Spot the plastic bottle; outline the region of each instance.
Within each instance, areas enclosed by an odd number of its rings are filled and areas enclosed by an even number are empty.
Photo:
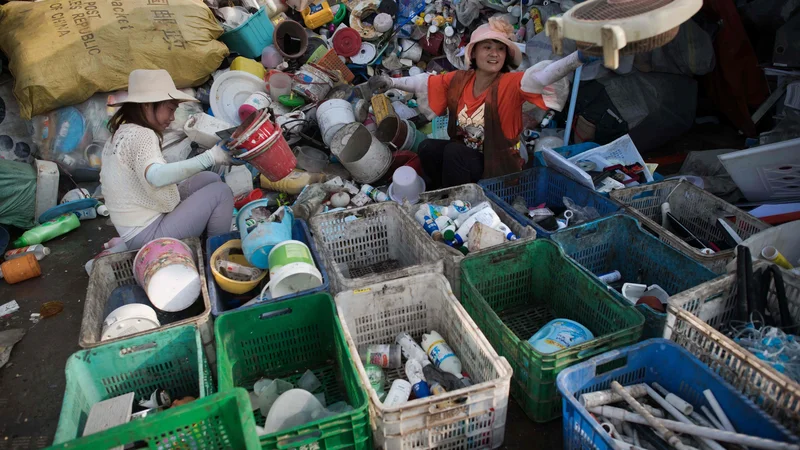
[[[384,407],[392,407],[402,405],[408,401],[412,388],[411,384],[407,381],[402,379],[398,379],[393,382],[389,392],[383,402]]]
[[[98,202],[98,203],[95,207],[97,215],[105,217],[109,217],[110,213],[107,208],[103,203]]]
[[[26,231],[21,237],[15,240],[13,244],[15,248],[18,248],[42,243],[80,227],[80,222],[77,216],[73,213],[66,213],[52,220]]]
[[[456,220],[459,216],[468,212],[472,208],[469,202],[458,200],[454,200],[456,201],[451,202],[448,208],[448,215],[451,219]]]
[[[383,368],[398,368],[402,366],[401,357],[401,350],[399,345],[379,344],[372,344],[367,346],[361,346],[359,349],[359,356],[364,364],[374,364]]]
[[[7,251],[5,254],[5,259],[10,260],[21,257],[27,254],[33,254],[37,260],[42,260],[46,256],[50,254],[50,249],[40,244],[34,245],[20,248]]]
[[[385,375],[381,367],[373,364],[366,364],[364,367],[369,381],[372,388],[380,398],[382,396],[385,394],[384,382],[385,384]]]
[[[488,202],[481,202],[468,210],[464,213],[460,214],[458,218],[455,221],[457,227],[461,227],[469,218],[481,211],[485,209],[491,209],[491,204]]]
[[[315,214],[327,197],[328,195],[321,184],[312,184],[307,186],[300,194],[291,208],[296,218],[307,220]]]
[[[442,235],[437,226],[433,218],[430,217],[429,212],[426,207],[426,205],[421,205],[415,214],[415,218],[417,221],[430,236],[435,240],[441,241],[443,239]]]
[[[474,224],[478,222],[491,227],[497,229],[502,223],[496,213],[490,208],[483,208],[469,216],[459,227],[456,233],[455,241],[461,244],[467,241],[468,234]],[[514,235],[508,229],[508,233],[503,230],[497,230],[503,232],[507,239]]]
[[[435,221],[436,224],[442,234],[443,238],[447,241],[452,241],[455,239],[455,235],[456,227],[454,222],[446,214],[436,218]]]
[[[81,220],[87,220],[94,219],[98,216],[95,207],[85,208],[85,209],[79,210],[72,212]]]
[[[402,354],[407,359],[416,359],[420,361],[427,361],[428,359],[427,353],[419,346],[409,334],[405,332],[402,332],[397,335],[395,342],[401,347]]]
[[[388,195],[380,191],[368,184],[363,184],[361,188],[361,192],[365,194],[377,202],[384,202],[389,200]]]
[[[425,379],[421,362],[416,359],[409,359],[406,363],[405,368],[405,372],[416,398],[423,398],[430,395],[429,387]]]
[[[0,278],[5,279],[8,284],[14,284],[41,275],[41,269],[34,255],[29,253],[22,256],[22,257],[0,264]]]
[[[428,334],[423,334],[422,339],[422,347],[426,352],[435,366],[440,369],[451,373],[461,378],[462,365],[460,359],[456,356],[452,350],[447,344],[442,336],[437,331],[432,331]]]

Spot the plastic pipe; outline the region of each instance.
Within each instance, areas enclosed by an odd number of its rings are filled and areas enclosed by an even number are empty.
[[[614,443],[616,448],[620,450],[645,450],[644,448],[639,446],[635,444],[630,444],[626,442],[616,439],[611,439]]]
[[[573,88],[571,94],[570,103],[564,137],[564,144],[566,147],[569,143],[573,120],[576,107],[576,103],[579,87],[582,70],[582,64],[576,68],[573,83]]]
[[[582,394],[579,399],[579,402],[586,408],[624,401],[622,397],[611,390],[605,390]],[[647,396],[646,384],[642,383],[641,384],[631,385],[624,388],[632,397],[637,398]]]
[[[705,415],[708,420],[707,421],[711,423],[714,427],[720,430],[725,430],[721,423],[717,420],[716,416],[705,406],[701,406],[701,410]]]
[[[792,270],[793,266],[789,262],[774,246],[767,246],[762,249],[761,254],[763,258],[776,264],[783,268],[788,270]]]
[[[672,405],[669,401],[662,397],[651,388],[648,385],[648,395],[660,405],[666,409],[668,413],[683,423],[693,425],[693,423],[676,407]],[[699,439],[712,450],[725,450],[722,446],[712,440],[704,438]],[[659,385],[658,387],[662,389],[666,392],[664,388]],[[653,384],[657,386],[657,383]],[[682,401],[684,400],[680,399],[678,400]]]
[[[720,422],[726,430],[732,432],[736,432],[732,424],[722,409],[717,400],[710,389],[705,389],[703,393]]]
[[[620,383],[614,380],[611,384],[612,390],[622,396],[625,401],[644,419],[647,424],[654,428],[656,432],[660,433],[669,444],[677,450],[687,450],[676,434],[668,430],[660,421],[664,419],[658,419],[651,415],[648,411],[644,409],[640,403],[624,390]],[[649,394],[652,389],[648,389]]]
[[[692,405],[687,402],[683,399],[674,394],[669,392],[664,388],[657,383],[655,381],[652,385],[654,389],[664,396],[665,400],[683,414],[689,416],[687,415],[691,415],[694,409]]]

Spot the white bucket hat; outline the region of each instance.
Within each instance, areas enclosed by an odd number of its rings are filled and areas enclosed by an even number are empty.
[[[522,52],[511,39],[514,29],[505,19],[491,17],[489,22],[478,27],[471,34],[470,40],[465,49],[465,61],[468,67],[471,63],[472,51],[477,43],[487,40],[494,40],[504,43],[508,49],[507,56],[507,60],[514,69],[522,63]]]
[[[162,69],[154,70],[136,69],[129,74],[128,94],[125,100],[109,105],[112,106],[118,106],[125,103],[153,103],[172,100],[176,100],[181,102],[188,101],[198,102],[198,100],[191,96],[184,93],[177,89],[168,71]]]

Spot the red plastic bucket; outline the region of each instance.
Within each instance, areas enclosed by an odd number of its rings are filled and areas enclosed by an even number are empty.
[[[272,182],[276,182],[289,175],[296,166],[297,161],[293,152],[279,130],[276,130],[265,142],[254,149],[238,156],[238,158],[248,162],[258,170]]]
[[[264,110],[255,114],[251,114],[237,129],[232,135],[233,146],[245,152],[251,151],[264,143],[275,131],[276,127],[269,119],[269,113]]]

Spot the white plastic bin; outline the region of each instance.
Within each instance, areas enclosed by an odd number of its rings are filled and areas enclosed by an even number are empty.
[[[367,286],[355,290],[342,292],[336,296],[337,309],[344,333],[363,385],[369,394],[369,412],[376,446],[387,450],[440,448],[467,449],[488,449],[500,447],[503,443],[512,370],[506,359],[498,355],[470,317],[451,293],[446,279],[441,274],[424,274]],[[377,395],[371,388],[363,365],[358,357],[357,346],[367,344],[392,344],[399,332],[407,332],[419,343],[423,334],[433,330],[439,332],[461,361],[464,369],[471,377],[474,385],[437,396],[416,399],[396,407],[384,407]],[[394,380],[405,377],[403,368],[395,370],[385,369],[387,380],[386,391]]]

